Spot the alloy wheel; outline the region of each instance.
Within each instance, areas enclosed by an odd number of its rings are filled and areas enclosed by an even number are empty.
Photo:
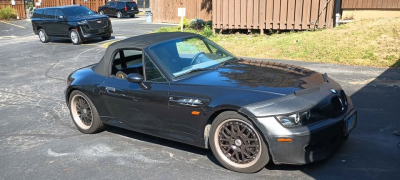
[[[257,162],[261,155],[262,148],[261,147],[261,141],[260,137],[256,131],[253,126],[242,120],[238,119],[229,119],[220,124],[217,128],[214,139],[216,144],[216,148],[219,155],[225,162],[235,167],[240,168],[245,168],[249,167],[253,165]]]
[[[104,12],[102,11],[98,12],[102,15],[104,15]]]
[[[71,39],[73,43],[78,43],[78,33],[77,35],[76,31],[71,31]]]
[[[78,126],[83,129],[88,129],[91,127],[93,120],[93,116],[91,108],[87,100],[82,96],[77,94],[72,98],[71,105],[71,110],[73,118],[73,119]]]
[[[39,33],[39,37],[42,42],[46,41],[45,40],[45,34],[42,29],[41,31],[40,29]]]

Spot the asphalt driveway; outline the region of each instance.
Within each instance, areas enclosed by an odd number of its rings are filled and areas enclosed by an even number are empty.
[[[81,134],[73,124],[64,100],[63,92],[66,86],[66,78],[73,70],[99,61],[110,42],[145,33],[165,25],[145,24],[143,17],[132,19],[112,19],[114,31],[113,39],[106,41],[95,40],[83,45],[77,46],[66,40],[55,40],[47,44],[40,43],[38,37],[33,34],[29,22],[24,21],[12,22],[26,29],[0,22],[0,179],[336,179],[398,179],[400,170],[400,136],[395,135],[393,131],[400,131],[400,70],[291,61],[273,60],[302,66],[321,72],[326,72],[340,83],[352,99],[359,112],[358,125],[349,138],[334,154],[324,161],[305,166],[275,165],[271,164],[256,174],[242,174],[229,171],[220,166],[210,151],[175,142],[112,127],[101,133],[90,135]]]

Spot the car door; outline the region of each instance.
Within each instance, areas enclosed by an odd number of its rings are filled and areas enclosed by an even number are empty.
[[[109,9],[111,2],[106,3],[103,7],[103,12],[105,15],[109,15],[110,13],[109,14]]]
[[[111,77],[107,78],[104,84],[104,99],[107,107],[114,119],[123,123],[129,126],[153,128],[168,128],[171,126],[168,111],[168,99],[169,83],[162,75],[148,57],[142,58],[141,54],[139,54],[139,59],[132,60],[131,58],[135,51],[126,50],[122,50],[123,54],[119,52],[115,55]],[[145,73],[143,82],[139,83],[132,83],[115,75],[122,72],[129,72],[143,74],[143,70]],[[121,61],[126,61],[126,63],[121,63]],[[120,63],[115,63],[116,61],[120,61]]]
[[[117,10],[117,2],[113,1],[115,2],[111,2],[110,7],[108,8],[109,10],[108,9],[108,14],[112,16],[116,16]]]
[[[46,9],[43,18],[44,18],[42,22],[42,26],[48,36],[54,36],[56,32],[55,29],[55,19],[56,9],[52,8],[48,8],[50,9]]]
[[[55,36],[66,37],[70,36],[69,35],[69,25],[67,23],[66,18],[64,12],[60,9],[56,9],[56,13],[54,23],[54,32]]]

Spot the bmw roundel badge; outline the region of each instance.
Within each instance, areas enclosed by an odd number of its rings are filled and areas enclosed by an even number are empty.
[[[337,94],[338,92],[334,89],[330,89],[330,92],[334,93],[332,94]]]

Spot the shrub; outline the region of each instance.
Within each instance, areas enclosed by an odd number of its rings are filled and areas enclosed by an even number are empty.
[[[207,25],[205,26],[204,27],[204,31],[203,29],[202,35],[206,37],[209,37],[213,35],[213,31],[211,27]]]
[[[205,23],[204,20],[203,20],[199,18],[195,18],[191,20],[189,26],[190,28],[195,29],[202,29]]]
[[[15,19],[17,14],[15,10],[9,6],[7,6],[1,9],[0,10],[0,19],[2,20],[6,20]]]
[[[190,23],[190,20],[186,18],[183,18],[183,27],[185,28],[189,27]]]

